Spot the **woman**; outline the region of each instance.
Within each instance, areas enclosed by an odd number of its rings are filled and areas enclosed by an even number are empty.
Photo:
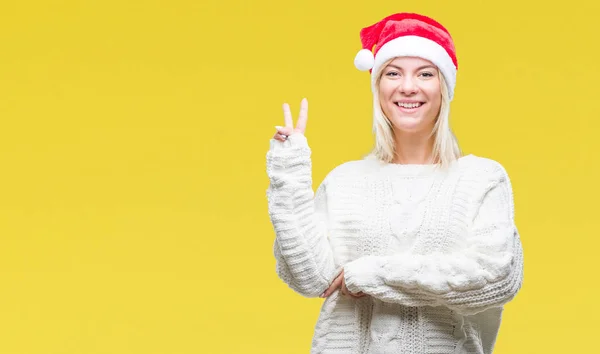
[[[363,159],[342,164],[329,172],[314,195],[312,189],[310,149],[304,133],[307,121],[308,102],[304,99],[295,129],[288,105],[284,105],[285,127],[277,127],[267,155],[267,172],[271,182],[267,191],[269,212],[276,234],[274,249],[279,277],[298,293],[308,297],[325,297],[313,340],[311,353],[492,353],[500,323],[504,304],[513,299],[521,287],[523,275],[523,255],[519,234],[515,225],[512,188],[505,170],[497,161],[473,155],[462,156],[448,123],[449,105],[454,93],[457,62],[452,38],[445,28],[430,18],[415,14],[400,13],[390,16],[360,32],[363,47],[354,62],[360,70],[370,70],[374,104],[375,147],[370,155]]]

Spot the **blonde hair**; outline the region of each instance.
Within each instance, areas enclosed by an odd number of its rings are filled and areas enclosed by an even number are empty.
[[[441,93],[441,103],[440,110],[430,137],[434,135],[433,160],[440,168],[447,168],[450,164],[458,159],[462,154],[458,142],[449,125],[450,101],[447,86],[443,75],[438,70],[440,79]],[[394,59],[390,59],[387,63],[381,65],[373,87],[373,103],[374,107],[373,126],[373,130],[375,137],[375,144],[373,150],[368,154],[366,158],[376,159],[388,163],[392,162],[396,153],[394,139],[394,135],[390,120],[386,117],[381,108],[379,97],[379,86],[384,68]]]

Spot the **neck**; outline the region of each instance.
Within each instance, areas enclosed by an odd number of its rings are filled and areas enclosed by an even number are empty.
[[[404,132],[395,132],[395,143],[396,153],[392,162],[398,164],[429,164],[433,163],[432,158],[433,156],[434,136],[429,137],[429,133],[412,133],[408,134]]]

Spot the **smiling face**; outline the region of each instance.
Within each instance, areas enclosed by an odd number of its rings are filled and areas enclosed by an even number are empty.
[[[396,133],[430,133],[433,128],[441,107],[441,92],[439,72],[436,66],[427,60],[415,57],[398,57],[391,61],[382,71],[378,86],[379,90],[379,100],[383,112],[390,121]]]

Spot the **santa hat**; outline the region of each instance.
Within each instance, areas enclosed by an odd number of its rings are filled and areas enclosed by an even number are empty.
[[[372,25],[361,30],[360,35],[363,49],[359,51],[354,60],[355,66],[362,71],[370,70],[372,74],[372,85],[375,85],[375,77],[385,62],[399,56],[410,56],[419,57],[430,61],[439,68],[446,82],[450,99],[453,97],[458,65],[454,44],[449,32],[441,24],[430,18],[422,15],[410,13],[399,13],[387,17]]]

